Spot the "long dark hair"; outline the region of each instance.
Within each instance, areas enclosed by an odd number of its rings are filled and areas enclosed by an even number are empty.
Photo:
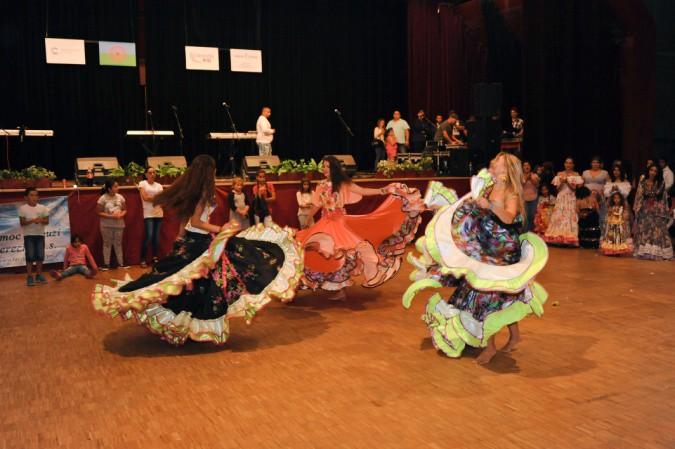
[[[302,193],[311,193],[312,191],[312,186],[311,182],[308,178],[304,178],[300,181],[299,188],[299,192]],[[308,183],[309,186],[308,191],[305,192],[304,189],[304,184],[307,183]]]
[[[323,161],[329,164],[330,176],[332,187],[332,192],[338,192],[342,185],[343,184],[351,184],[351,180],[350,178],[342,166],[341,162],[333,156],[324,156]]]
[[[661,168],[656,164],[650,164],[647,168],[644,175],[644,179],[645,181],[650,178],[649,177],[649,173],[652,167],[655,167],[657,171],[654,182],[658,186],[662,186],[664,183],[663,176],[663,172]]]
[[[215,190],[215,174],[216,164],[214,158],[208,155],[201,154],[194,159],[185,173],[176,180],[173,184],[158,195],[154,197],[153,205],[165,207],[173,210],[179,218],[184,219],[190,218],[198,205],[205,206],[213,201]]]
[[[107,179],[104,184],[101,190],[101,194],[108,194],[113,187],[116,182],[117,184],[117,181],[112,179]]]
[[[614,182],[622,182],[627,180],[627,175],[622,163],[615,164],[612,167],[610,174],[610,179]],[[619,170],[619,178],[617,179],[614,175],[614,169],[615,169],[618,168]]]

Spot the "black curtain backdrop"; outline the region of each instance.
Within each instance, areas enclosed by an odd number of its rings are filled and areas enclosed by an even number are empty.
[[[526,123],[525,141],[526,149],[525,157],[535,161],[552,160],[559,170],[566,155],[570,155],[575,158],[578,171],[588,168],[592,155],[600,155],[609,164],[614,159],[621,157],[622,148],[621,36],[618,26],[607,5],[597,0],[524,0],[524,58],[523,73],[524,79],[523,106]]]
[[[446,117],[448,112],[454,109],[463,119],[471,113],[471,89],[473,84],[485,80],[486,49],[481,45],[480,40],[468,34],[462,16],[445,1],[439,6],[438,2],[427,0],[409,0],[408,7],[409,103],[412,114],[421,109],[425,109],[429,118],[433,120],[433,115],[439,113]]]
[[[185,134],[185,148],[188,159],[201,152],[226,152],[226,145],[205,141],[206,132],[230,128],[221,102],[229,101],[239,131],[253,130],[262,105],[272,107],[271,123],[277,130],[273,150],[283,158],[315,157],[348,152],[344,132],[333,110],[339,108],[357,136],[351,141],[351,150],[361,167],[371,166],[372,158],[369,142],[376,117],[389,117],[394,108],[407,112],[407,64],[406,5],[405,1],[349,0],[345,2],[249,0],[210,1],[204,0],[144,0],[148,106],[152,110],[155,129],[176,129],[170,105],[178,106]],[[113,2],[84,2],[72,0],[31,0],[5,5],[0,21],[0,57],[7,63],[0,75],[5,91],[0,115],[0,127],[28,126],[34,129],[55,129],[54,139],[27,139],[22,148],[15,139],[9,141],[13,169],[36,163],[55,169],[60,176],[70,177],[75,157],[117,155],[123,164],[132,160],[143,162],[146,156],[139,144],[122,137],[127,129],[145,129],[144,92],[139,83],[138,68],[99,66],[97,44],[86,44],[87,66],[49,65],[45,62],[44,39],[48,24],[49,37],[121,41],[137,41],[137,0]],[[186,71],[183,51],[185,45],[261,49],[263,56],[263,74],[233,73],[229,71],[229,51],[220,51],[220,72]],[[177,154],[177,142],[165,141],[160,147],[159,154]]]

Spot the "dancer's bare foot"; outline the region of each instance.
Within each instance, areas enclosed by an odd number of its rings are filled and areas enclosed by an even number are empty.
[[[517,345],[521,340],[520,336],[511,335],[508,341],[500,350],[500,352],[508,353],[514,351]]]
[[[509,332],[509,339],[506,345],[501,348],[500,351],[505,353],[512,352],[521,339],[519,330],[518,323],[514,323],[508,326]]]
[[[490,362],[497,352],[496,347],[494,341],[494,337],[491,337],[487,345],[482,351],[476,359],[476,363],[479,365],[484,365]]]
[[[342,289],[331,293],[328,297],[329,300],[334,301],[345,301],[346,299],[346,294],[344,289]]]

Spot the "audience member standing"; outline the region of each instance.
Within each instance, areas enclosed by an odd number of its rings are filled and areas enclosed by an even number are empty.
[[[406,120],[401,118],[401,113],[397,109],[393,114],[393,118],[386,124],[386,129],[392,129],[395,135],[399,154],[400,153],[406,153],[410,145],[410,127]]]
[[[107,271],[110,267],[111,250],[114,248],[118,266],[122,268],[129,268],[124,262],[122,243],[125,224],[124,218],[127,214],[126,203],[124,197],[118,193],[119,189],[119,184],[115,181],[111,180],[107,180],[104,185],[102,193],[97,202],[97,212],[100,217],[100,229],[103,242],[103,250],[104,264],[100,268],[101,271]]]
[[[527,161],[522,162],[523,174],[523,197],[525,204],[525,208],[527,220],[526,224],[525,231],[532,231],[534,228],[534,219],[536,214],[538,202],[538,196],[539,178],[534,172],[533,174],[531,164]]]
[[[668,229],[671,219],[669,212],[668,196],[665,187],[661,170],[657,165],[651,165],[648,169],[647,174],[638,184],[634,208],[636,223],[636,231],[634,237],[634,256],[640,258],[660,260],[669,260],[673,258],[673,248]]]
[[[271,126],[269,119],[271,115],[271,108],[267,106],[262,108],[261,113],[257,121],[256,128],[257,133],[256,137],[256,141],[259,151],[259,156],[268,156],[272,154],[272,142],[274,137],[275,131]]]
[[[163,191],[163,186],[159,183],[155,181],[156,175],[156,170],[152,167],[147,167],[145,174],[146,179],[139,183],[139,191],[142,201],[144,224],[145,231],[141,249],[141,267],[147,266],[146,259],[148,246],[151,246],[151,256],[153,263],[157,261],[160,231],[163,218],[163,209],[159,206],[154,206],[153,201],[154,197]]]
[[[385,144],[385,138],[386,134],[385,121],[383,118],[377,119],[376,125],[373,131],[373,137],[372,146],[374,150],[375,154],[374,168],[373,172],[377,172],[377,167],[379,162],[386,159]]]
[[[578,223],[578,216],[576,208],[576,202],[575,191],[579,186],[583,185],[583,180],[574,169],[574,163],[573,158],[569,157],[565,159],[564,165],[565,169],[557,174],[551,183],[557,188],[556,203],[551,215],[550,223],[543,237],[546,242],[566,246],[579,246]]]

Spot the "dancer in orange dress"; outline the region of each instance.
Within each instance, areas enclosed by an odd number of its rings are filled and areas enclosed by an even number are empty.
[[[395,275],[399,269],[406,244],[412,241],[420,222],[424,205],[419,191],[398,183],[393,183],[380,189],[360,187],[351,180],[335,157],[327,155],[323,161],[323,173],[326,179],[319,184],[313,194],[313,213],[321,209],[321,219],[314,225],[297,233],[296,238],[305,250],[303,283],[305,287],[340,292],[334,299],[344,299],[344,287],[352,285],[354,276],[363,275],[362,287],[377,287]],[[389,195],[381,205],[372,213],[361,215],[347,215],[345,205],[358,202],[362,196]]]

